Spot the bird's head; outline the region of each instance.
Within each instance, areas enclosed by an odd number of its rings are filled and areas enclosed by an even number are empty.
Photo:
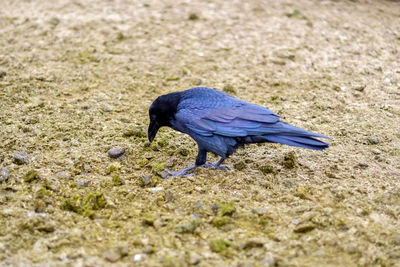
[[[156,135],[160,127],[167,126],[171,127],[171,121],[174,117],[181,97],[180,92],[171,93],[166,95],[159,96],[151,105],[149,111],[150,123],[148,129],[148,138],[149,142],[152,142]]]

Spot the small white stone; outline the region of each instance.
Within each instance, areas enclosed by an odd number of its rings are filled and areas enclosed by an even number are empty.
[[[164,187],[152,187],[154,188],[150,188],[148,189],[154,193],[158,192],[164,189],[162,188]]]
[[[135,254],[133,257],[133,261],[135,261],[136,262],[141,260],[142,259],[142,255],[140,254]]]

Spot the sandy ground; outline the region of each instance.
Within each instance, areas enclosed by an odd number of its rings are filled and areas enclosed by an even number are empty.
[[[75,266],[135,265],[140,266],[391,266],[400,265],[400,3],[395,1],[134,1],[4,0],[0,13],[0,265]],[[274,144],[250,145],[225,161],[232,171],[197,169],[193,178],[160,179],[160,169],[166,166],[174,170],[193,164],[197,149],[192,139],[168,129],[161,129],[153,145],[147,142],[148,107],[158,95],[201,85],[220,89],[248,101],[269,107],[287,122],[332,137],[331,147],[324,153]],[[126,148],[126,155],[120,159],[111,159],[106,152],[115,145]],[[17,152],[27,153],[18,159],[14,158]]]

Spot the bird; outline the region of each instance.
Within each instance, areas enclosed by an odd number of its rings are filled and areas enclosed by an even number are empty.
[[[205,87],[196,87],[187,90],[169,93],[156,98],[149,108],[149,116],[148,139],[151,144],[161,127],[168,127],[188,135],[197,143],[198,153],[195,164],[179,171],[164,169],[168,174],[166,178],[180,176],[191,176],[190,172],[199,166],[220,169],[229,169],[229,167],[220,165],[240,147],[246,144],[261,143],[275,143],[316,150],[323,150],[329,147],[329,144],[315,138],[332,139],[324,135],[299,128],[281,121],[280,117],[267,108],[241,100],[221,91]],[[208,151],[222,158],[215,163],[206,163]]]

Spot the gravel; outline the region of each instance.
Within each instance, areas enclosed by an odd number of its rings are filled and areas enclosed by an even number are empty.
[[[2,182],[8,180],[9,177],[11,172],[9,168],[5,167],[1,169],[0,170],[0,182]]]
[[[118,146],[114,147],[107,151],[109,152],[108,153],[109,157],[114,158],[118,158],[124,155],[125,153],[125,148]]]
[[[14,163],[19,164],[17,165],[21,165],[29,163],[29,156],[24,152],[18,151],[20,152],[18,152],[13,155],[13,159]]]

